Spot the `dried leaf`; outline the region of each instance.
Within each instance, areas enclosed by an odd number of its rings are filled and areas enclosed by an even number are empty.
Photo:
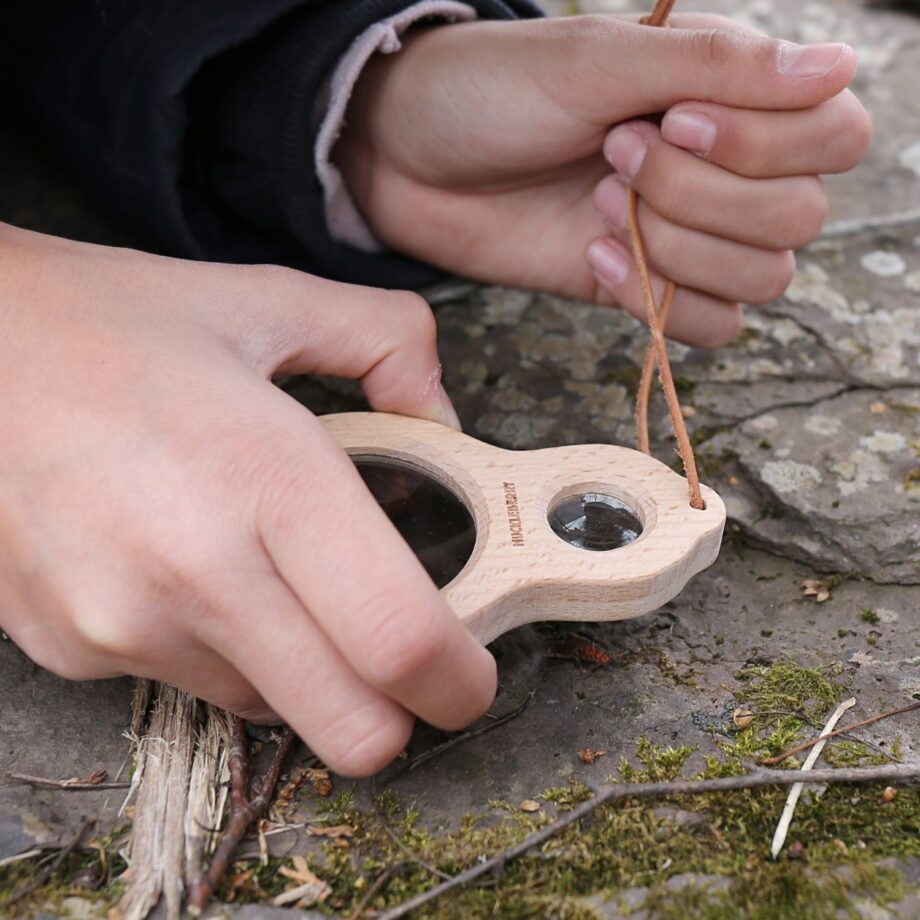
[[[325,901],[331,892],[330,886],[317,876],[311,873],[312,878],[296,886],[289,889],[272,899],[271,904],[279,907],[298,902],[303,902],[298,906],[305,907]]]
[[[827,583],[814,579],[807,579],[802,582],[803,594],[807,597],[814,597],[816,603],[822,603],[828,600],[831,596],[830,587]]]
[[[273,804],[273,810],[282,812],[291,806],[295,795],[303,786],[308,780],[310,771],[306,768],[302,767],[298,767],[291,772],[287,781],[284,785],[276,794],[275,800]]]
[[[307,831],[312,836],[335,838],[354,836],[355,831],[354,827],[348,824],[342,824],[334,826],[308,826]]]
[[[539,811],[541,806],[536,800],[525,800],[520,805],[521,810],[528,813],[533,813]]]
[[[307,775],[316,794],[322,797],[328,797],[332,792],[333,788],[328,769],[313,768],[307,770]]]
[[[292,867],[283,866],[279,868],[278,873],[284,877],[298,883],[304,883],[317,878],[309,868],[305,857],[298,855],[291,858]]]
[[[589,765],[594,764],[596,760],[606,755],[607,751],[605,750],[594,750],[586,748],[578,751],[578,755],[582,762]]]
[[[228,903],[232,903],[240,893],[258,891],[258,884],[254,882],[254,869],[249,869],[239,872],[235,872],[229,875],[227,882],[228,890],[224,898]]]
[[[558,647],[547,652],[545,657],[552,657],[585,661],[600,665],[610,664],[612,658],[606,651],[594,642],[574,634],[569,634]]]

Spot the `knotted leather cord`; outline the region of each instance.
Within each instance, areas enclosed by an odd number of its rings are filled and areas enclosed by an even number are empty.
[[[697,510],[705,508],[694,454],[675,387],[663,333],[676,289],[675,283],[668,278],[660,309],[656,304],[651,286],[643,241],[639,227],[637,209],[638,197],[631,187],[627,196],[628,231],[634,260],[638,268],[641,287],[645,304],[650,335],[636,400],[637,441],[640,450],[649,454],[648,410],[653,373],[657,362],[660,381],[688,483],[690,505]],[[676,0],[658,0],[651,15],[642,19],[641,23],[653,26],[665,26]]]

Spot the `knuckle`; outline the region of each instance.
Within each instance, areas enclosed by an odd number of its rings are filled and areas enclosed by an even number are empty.
[[[719,70],[737,58],[739,51],[740,39],[738,33],[716,28],[709,28],[689,33],[689,39],[693,44],[693,49],[696,57],[712,70]]]
[[[302,281],[306,276],[301,272],[285,266],[272,264],[254,264],[256,265],[231,266],[231,268],[237,268],[246,275],[248,279],[257,284],[272,287],[289,287]]]
[[[654,191],[645,194],[645,198],[659,216],[675,224],[691,226],[700,218],[700,206],[707,207],[707,197],[700,193],[699,181],[691,174],[674,170],[668,174],[662,174],[659,180],[654,183]]]
[[[783,248],[799,249],[811,242],[819,235],[827,215],[828,209],[827,197],[820,179],[816,177],[801,180],[794,207],[785,207],[782,213],[781,222],[783,226],[780,235]]]
[[[398,314],[398,327],[409,340],[416,341],[433,342],[436,337],[436,323],[434,315],[426,300],[417,293],[406,291],[385,291],[387,310]]]
[[[705,340],[700,345],[709,348],[718,348],[728,345],[738,337],[741,331],[743,318],[740,305],[735,304],[725,304],[725,308],[718,324],[709,328]]]
[[[430,666],[441,654],[445,646],[446,637],[436,618],[424,615],[406,599],[383,594],[366,603],[357,615],[373,624],[369,630],[369,646],[372,650],[362,665],[363,674],[374,685],[385,688],[400,685]]]
[[[795,271],[795,256],[790,250],[779,253],[771,253],[768,263],[753,293],[754,297],[748,298],[748,302],[755,304],[764,304],[772,302],[781,297],[793,279]]]
[[[851,169],[861,162],[870,148],[873,135],[873,126],[871,116],[853,95],[853,102],[846,126],[838,135],[845,146],[843,153],[841,166],[843,170]]]
[[[129,609],[105,602],[75,600],[70,603],[66,615],[79,641],[93,656],[117,660],[134,659],[141,650],[142,642],[135,627]]]
[[[94,679],[99,676],[97,671],[87,659],[87,656],[80,654],[76,649],[69,649],[65,651],[43,643],[35,647],[26,649],[29,656],[38,666],[66,680],[79,681]]]
[[[413,722],[410,717],[401,718],[394,714],[381,713],[379,705],[370,704],[333,721],[334,728],[312,740],[312,745],[321,756],[324,762],[338,774],[351,777],[367,776],[377,772],[393,760],[406,747],[411,735]]]

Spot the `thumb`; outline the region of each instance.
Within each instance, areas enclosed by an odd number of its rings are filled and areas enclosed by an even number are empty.
[[[650,27],[601,16],[575,17],[566,24],[568,49],[562,54],[557,46],[553,55],[532,54],[536,61],[556,60],[567,69],[566,79],[559,84],[572,94],[571,105],[601,123],[665,110],[678,102],[690,99],[715,102],[739,108],[777,110],[811,108],[841,92],[851,82],[857,66],[855,51],[844,43],[800,45],[732,27],[695,29]]]
[[[336,282],[285,269],[271,269],[267,278],[259,278],[260,291],[257,323],[271,329],[270,344],[256,362],[264,375],[316,373],[359,380],[373,409],[429,419],[459,429],[460,423],[454,408],[441,383],[441,367],[436,346],[436,325],[431,309],[420,295],[406,291],[392,291]]]

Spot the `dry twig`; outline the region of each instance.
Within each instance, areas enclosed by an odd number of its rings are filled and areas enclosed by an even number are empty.
[[[382,871],[368,889],[350,916],[348,920],[358,920],[364,913],[373,898],[398,871],[401,867],[398,865],[389,867]]]
[[[478,729],[457,735],[440,744],[420,754],[411,761],[405,769],[406,772],[413,770],[421,764],[437,756],[451,748],[488,732],[516,718],[527,708],[534,698],[535,690],[530,690],[520,704],[508,713],[497,718],[488,724]]]
[[[779,755],[762,760],[760,764],[764,766],[774,766],[794,755],[815,745],[820,741],[833,737],[851,732],[855,729],[863,727],[896,715],[920,709],[920,701],[908,705],[890,710],[854,724],[838,729],[796,746]]]
[[[761,770],[752,774],[707,780],[687,780],[653,783],[628,783],[606,784],[597,788],[595,798],[581,804],[553,822],[529,835],[518,844],[460,873],[451,879],[379,915],[376,920],[396,920],[453,889],[466,885],[491,872],[498,872],[510,861],[522,855],[588,815],[600,806],[621,799],[718,793],[772,785],[788,786],[804,779],[811,783],[852,783],[878,781],[894,782],[920,777],[920,763],[867,768],[814,770],[804,774],[798,770]]]
[[[82,781],[74,779],[57,780],[19,773],[11,772],[7,774],[9,779],[34,786],[61,789],[71,791],[81,791],[122,790],[130,787],[130,782],[124,781],[100,782]]]
[[[251,798],[250,747],[244,720],[233,716],[233,739],[228,760],[230,776],[230,798],[229,815],[223,835],[206,872],[190,881],[188,888],[187,909],[192,916],[198,916],[203,911],[226,872],[237,847],[252,824],[262,817],[269,807],[285,759],[293,744],[296,735],[286,726],[279,740],[270,766],[259,782],[258,791]]]
[[[88,829],[96,824],[95,819],[87,819],[83,823],[76,835],[66,846],[61,849],[51,862],[50,862],[27,883],[9,896],[6,900],[0,902],[0,908],[5,909],[18,902],[42,886],[54,874],[64,861],[81,843]]]

